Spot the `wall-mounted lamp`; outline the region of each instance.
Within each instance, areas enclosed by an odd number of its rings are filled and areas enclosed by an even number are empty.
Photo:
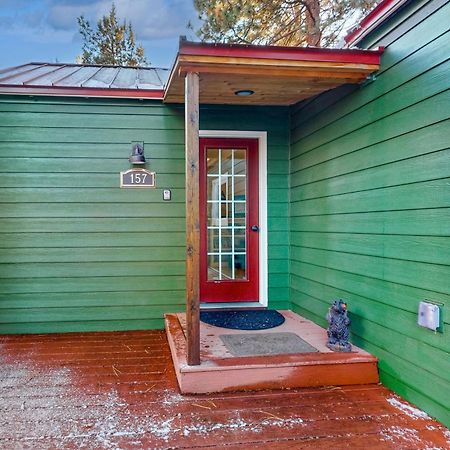
[[[131,153],[129,157],[129,162],[134,165],[141,165],[146,163],[146,161],[144,155],[144,148],[143,143],[133,143]]]

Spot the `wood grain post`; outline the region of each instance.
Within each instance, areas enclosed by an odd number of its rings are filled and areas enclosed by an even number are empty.
[[[185,157],[186,163],[186,311],[187,333],[187,365],[200,365],[200,323],[199,286],[200,252],[199,199],[199,74],[188,72],[185,79],[185,139],[186,153]]]

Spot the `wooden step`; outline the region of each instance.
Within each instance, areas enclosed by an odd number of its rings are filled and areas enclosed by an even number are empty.
[[[188,366],[186,359],[186,341],[183,325],[183,315],[165,314],[165,325],[179,387],[182,393],[201,393],[275,389],[285,389],[297,387],[341,386],[377,383],[379,381],[377,365],[377,358],[354,346],[351,353],[332,352],[325,347],[326,331],[320,327],[290,311],[281,311],[289,320],[285,327],[291,331],[296,325],[296,317],[302,331],[296,334],[320,350],[314,353],[308,353],[238,357],[211,350],[218,333],[231,331],[201,323],[201,334],[203,347],[201,351],[201,364],[197,366]],[[318,345],[320,338],[324,343]],[[209,340],[211,345],[205,344]]]

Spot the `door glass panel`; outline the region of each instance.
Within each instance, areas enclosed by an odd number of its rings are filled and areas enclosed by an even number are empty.
[[[246,249],[246,240],[245,229],[235,229],[234,232],[234,248],[235,252],[244,253],[245,253]]]
[[[247,246],[246,239],[246,216],[247,204],[246,200],[247,172],[246,149],[224,149],[207,149],[207,246],[208,280],[247,280],[246,263],[246,250]]]
[[[220,151],[221,155],[221,173],[229,175],[232,171],[233,157],[234,150],[224,149]]]
[[[227,253],[232,252],[232,235],[233,231],[231,227],[227,229],[225,228],[224,227],[221,231],[221,252],[223,253]]]
[[[246,151],[244,150],[235,150],[234,153],[234,158],[233,162],[234,168],[234,174],[239,176],[240,175],[246,175]]]
[[[207,179],[207,199],[210,200],[219,201],[220,199],[220,177],[216,176],[208,176]]]
[[[234,200],[237,201],[245,201],[246,199],[246,178],[241,176],[237,177],[234,177]]]
[[[208,251],[211,253],[218,253],[219,251],[219,229],[217,228],[209,228],[208,231]]]
[[[246,223],[246,203],[244,202],[235,202],[233,206],[234,206],[234,226],[237,227],[245,227]]]
[[[217,149],[208,149],[207,160],[207,170],[208,174],[219,174],[219,150]]]
[[[246,254],[244,253],[238,253],[240,254],[235,254],[234,259],[234,279],[240,279],[245,280],[246,278]]]
[[[218,280],[220,279],[219,274],[220,273],[219,266],[220,266],[219,262],[220,262],[218,254],[208,254],[208,280]]]
[[[232,259],[232,255],[230,254],[223,255],[223,253],[221,257],[222,263],[222,271],[221,276],[222,274],[222,280],[230,280],[234,279],[233,274]]]
[[[219,226],[220,220],[220,216],[219,211],[220,203],[218,202],[212,202],[207,204],[207,211],[208,221],[207,219],[208,228],[211,227],[215,227]]]
[[[232,184],[231,186],[232,181],[232,177],[224,176],[222,176],[220,182],[221,182],[220,191],[220,197],[221,201],[229,201],[233,198],[231,198],[232,190]]]

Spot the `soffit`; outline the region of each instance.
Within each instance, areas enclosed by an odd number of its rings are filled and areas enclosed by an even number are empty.
[[[361,82],[379,68],[381,49],[376,51],[311,48],[210,44],[181,41],[179,52],[165,89],[164,102],[169,103],[184,103],[184,79],[187,72],[199,72],[200,84],[200,103],[262,105],[290,105],[309,97],[344,84]],[[247,97],[236,96],[235,92],[240,90],[253,90],[254,94]]]

